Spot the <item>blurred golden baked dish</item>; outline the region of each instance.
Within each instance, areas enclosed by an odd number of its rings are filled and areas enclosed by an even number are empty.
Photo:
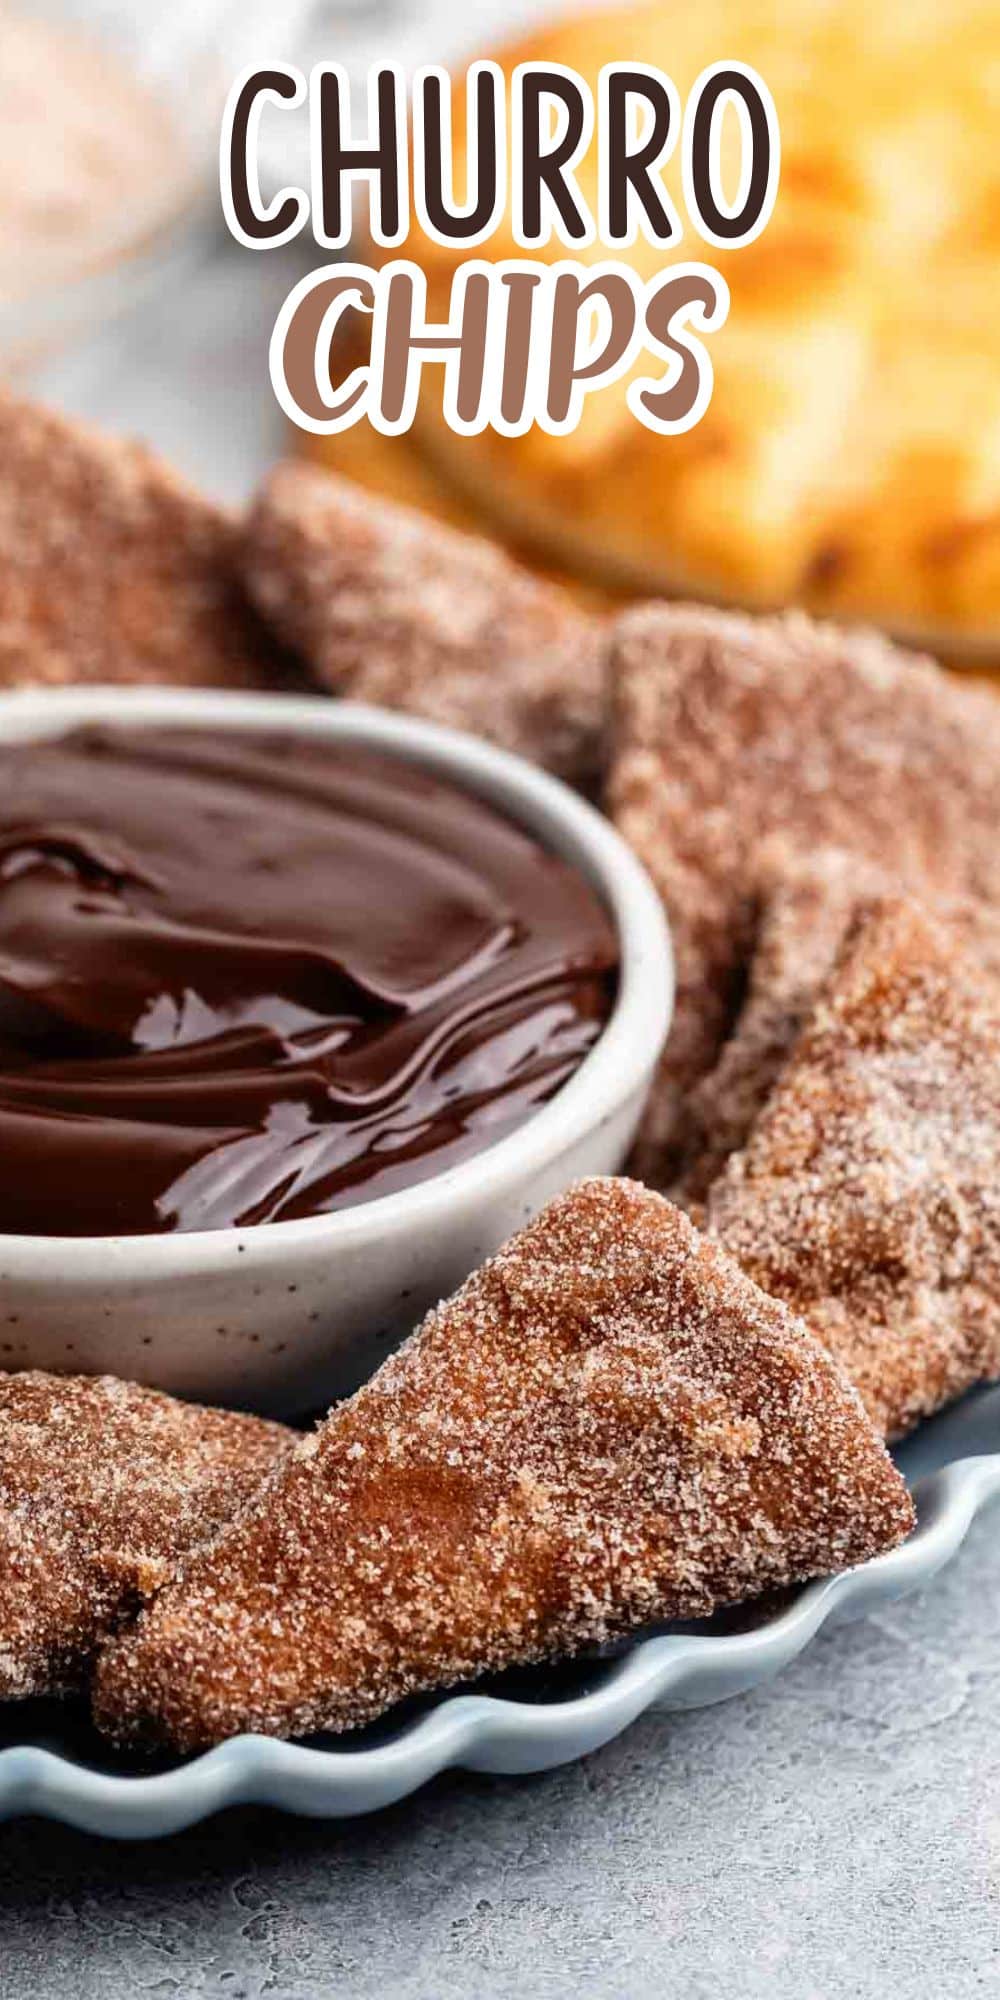
[[[760,607],[795,601],[828,615],[872,618],[900,632],[1000,654],[1000,156],[1000,14],[994,0],[826,0],[701,0],[697,8],[654,5],[563,20],[499,56],[508,72],[522,59],[561,61],[595,80],[603,62],[639,60],[667,69],[684,97],[703,65],[727,55],[754,64],[774,93],[782,135],[782,174],[774,217],[757,241],[735,252],[712,249],[688,226],[674,253],[641,242],[613,253],[600,244],[573,255],[627,257],[648,277],[672,256],[701,258],[724,270],[733,295],[728,324],[711,338],[716,388],[706,418],[688,434],[666,438],[642,428],[626,409],[623,384],[590,398],[581,428],[570,437],[456,438],[441,423],[433,370],[421,401],[421,443],[458,487],[509,534],[529,539],[551,559],[625,590],[683,592]],[[444,309],[456,254],[413,235],[406,250],[428,269],[432,307]],[[516,254],[504,228],[476,255]],[[593,148],[579,175],[592,206],[596,196]],[[680,208],[679,161],[674,157],[665,178]],[[463,188],[462,129],[456,133],[456,187]],[[327,455],[339,463],[345,440],[331,439]],[[569,255],[556,243],[538,255]]]

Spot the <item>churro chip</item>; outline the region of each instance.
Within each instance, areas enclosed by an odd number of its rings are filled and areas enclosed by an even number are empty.
[[[803,1032],[742,1152],[734,1155],[708,1195],[709,1224],[752,1277],[803,1316],[857,1384],[876,1424],[894,1436],[978,1381],[1000,1373],[1000,1011],[995,988],[956,952],[953,938],[906,899],[883,899],[861,908],[833,979]]]
[[[990,691],[964,684],[869,633],[848,633],[812,623],[800,613],[768,621],[685,606],[653,605],[623,615],[613,645],[612,680],[617,706],[617,751],[609,792],[616,821],[657,882],[672,922],[678,965],[677,1011],[637,1157],[637,1170],[662,1185],[676,1172],[686,1094],[713,1064],[739,1009],[753,942],[756,897],[755,858],[765,839],[780,832],[793,852],[805,855],[823,846],[840,846],[892,875],[924,902],[973,897],[1000,909],[1000,844],[996,836],[1000,775],[1000,705]]]
[[[0,1698],[64,1692],[79,1684],[95,1651],[113,1630],[166,1582],[177,1562],[232,1517],[276,1464],[291,1441],[291,1432],[263,1420],[180,1403],[160,1393],[108,1377],[65,1377],[30,1372],[0,1376]]]
[[[106,1650],[96,1680],[96,1717],[112,1735],[164,1738],[185,1751],[250,1728],[284,1736],[359,1725],[405,1696],[513,1665],[577,1652],[655,1620],[688,1616],[866,1558],[903,1538],[913,1521],[909,1496],[840,1370],[785,1307],[764,1295],[666,1200],[625,1180],[589,1180],[556,1201],[436,1311],[380,1373],[300,1447],[259,1504],[190,1565],[132,1630]]]
[[[280,639],[300,652],[321,682],[335,692],[477,732],[592,790],[601,769],[605,714],[602,628],[558,588],[529,574],[493,545],[366,492],[354,483],[310,467],[288,463],[275,468],[257,498],[247,529],[245,571],[249,593]]]
[[[898,887],[884,870],[842,849],[825,849],[804,857],[779,838],[767,843],[757,863],[758,904],[753,949],[747,973],[745,997],[733,1029],[713,1069],[693,1090],[686,1106],[684,1164],[674,1196],[690,1208],[701,1202],[728,1158],[746,1142],[836,962],[853,919],[866,898],[894,893]],[[985,979],[1000,996],[1000,908],[976,900],[950,898],[937,905],[935,913],[959,949],[966,949]]]
[[[237,525],[137,444],[107,438],[0,391],[0,684],[155,683],[241,687],[280,686],[292,679],[289,664],[246,602],[237,571]]]

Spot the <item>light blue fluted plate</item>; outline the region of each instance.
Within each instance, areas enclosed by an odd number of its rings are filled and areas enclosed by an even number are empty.
[[[448,1766],[508,1775],[534,1772],[580,1757],[616,1736],[654,1702],[678,1709],[708,1705],[753,1687],[787,1665],[829,1619],[856,1617],[928,1582],[959,1547],[975,1515],[1000,1492],[1000,1387],[975,1393],[920,1431],[897,1455],[918,1501],[919,1526],[904,1546],[844,1575],[812,1583],[782,1602],[643,1637],[613,1658],[506,1677],[483,1691],[453,1694],[405,1710],[357,1736],[289,1745],[246,1735],[191,1761],[148,1773],[107,1751],[80,1716],[54,1704],[10,1705],[3,1713],[0,1756],[0,1818],[29,1813],[45,1815],[93,1832],[124,1838],[150,1838],[181,1829],[226,1806],[267,1803],[301,1815],[340,1817],[364,1813],[401,1799]]]

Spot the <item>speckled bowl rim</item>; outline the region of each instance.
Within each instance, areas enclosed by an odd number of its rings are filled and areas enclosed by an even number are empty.
[[[116,1281],[133,1274],[147,1279],[226,1271],[236,1246],[270,1265],[321,1245],[331,1253],[438,1217],[452,1195],[485,1199],[502,1180],[529,1177],[536,1162],[557,1157],[640,1089],[667,1037],[673,1012],[674,966],[668,923],[650,877],[608,819],[556,778],[526,760],[464,732],[374,707],[314,696],[101,685],[87,688],[17,690],[0,695],[0,743],[54,736],[87,723],[231,728],[253,732],[301,734],[314,740],[362,744],[462,783],[559,850],[568,844],[606,904],[619,932],[621,971],[615,1005],[600,1039],[558,1094],[507,1137],[421,1183],[352,1208],[258,1227],[90,1237],[0,1234],[0,1266],[15,1283],[64,1270],[67,1281],[98,1282],[113,1263]]]

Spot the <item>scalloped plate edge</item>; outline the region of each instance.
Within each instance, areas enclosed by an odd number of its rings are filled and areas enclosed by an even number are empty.
[[[124,1839],[154,1838],[183,1829],[231,1805],[267,1804],[304,1816],[349,1817],[402,1800],[448,1767],[511,1775],[541,1771],[584,1755],[610,1741],[653,1704],[686,1709],[723,1701],[773,1676],[792,1660],[829,1620],[857,1617],[927,1583],[957,1551],[978,1511],[1000,1494],[1000,1453],[959,1459],[916,1484],[919,1526],[903,1546],[859,1568],[809,1584],[767,1622],[738,1634],[676,1633],[640,1640],[623,1654],[599,1688],[563,1702],[537,1705],[472,1694],[449,1696],[390,1743],[357,1752],[320,1749],[253,1736],[238,1737],[175,1771],[143,1778],[101,1773],[39,1746],[14,1746],[0,1753],[0,1819],[29,1814],[48,1816],[83,1830]]]

